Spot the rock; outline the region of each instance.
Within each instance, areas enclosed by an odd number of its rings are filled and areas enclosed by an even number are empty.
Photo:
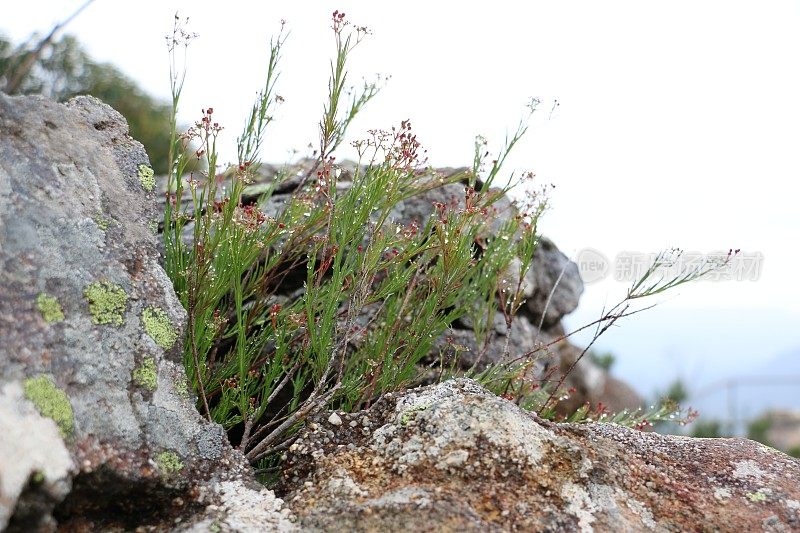
[[[275,496],[273,492],[262,487],[252,486],[238,481],[225,481],[215,485],[213,489],[219,496],[219,501],[215,504],[207,507],[204,514],[193,518],[191,523],[175,528],[175,531],[190,533],[206,533],[210,531],[224,532],[251,533],[297,531],[296,527],[292,521],[293,517],[289,509],[283,506],[283,501]]]
[[[240,456],[229,447],[222,427],[203,421],[187,388],[181,344],[186,316],[159,261],[154,225],[160,216],[156,203],[155,181],[142,145],[130,138],[124,117],[92,97],[78,97],[63,105],[40,97],[0,96],[0,367],[0,529],[33,530],[53,528],[55,516],[60,527],[96,529],[161,524],[198,507],[192,495],[199,483],[243,475],[246,467]],[[167,503],[177,499],[186,503],[178,508]]]
[[[525,278],[528,288],[526,306],[533,319],[533,323],[538,326],[541,321],[544,330],[556,325],[563,316],[573,311],[577,308],[580,296],[583,291],[583,284],[576,264],[560,251],[553,242],[543,236],[535,250],[533,263]]]
[[[589,401],[596,406],[598,402],[602,402],[606,407],[609,413],[617,413],[625,410],[634,411],[645,406],[645,401],[629,384],[611,375],[607,375],[603,388],[592,397]]]
[[[641,432],[610,424],[556,424],[547,422],[490,393],[471,380],[461,379],[385,397],[365,412],[352,417],[368,416],[375,429],[369,435],[343,428],[332,437],[320,424],[309,426],[291,448],[284,472],[283,489],[303,531],[688,531],[786,531],[800,529],[800,462],[765,446],[743,439],[698,439]]]
[[[445,362],[449,364],[458,353],[459,366],[465,370],[473,367],[477,370],[484,370],[488,365],[529,359],[537,362],[532,369],[534,375],[540,376],[546,360],[550,357],[550,352],[543,346],[554,339],[549,333],[543,332],[539,333],[526,316],[522,314],[515,316],[509,332],[502,313],[497,312],[488,341],[477,342],[470,320],[461,318],[455,326],[444,333],[434,344],[433,357],[443,357]]]
[[[49,516],[49,511],[67,495],[70,489],[70,472],[73,468],[73,462],[63,440],[58,426],[52,419],[42,416],[32,403],[25,398],[23,388],[19,383],[5,383],[0,394],[0,486],[0,526],[5,527],[15,512],[17,524],[38,524],[44,528],[54,527],[55,523]],[[26,494],[16,508],[5,503],[19,501],[24,490],[35,494],[35,498]]]

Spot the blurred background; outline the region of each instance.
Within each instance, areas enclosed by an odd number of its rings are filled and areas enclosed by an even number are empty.
[[[288,33],[277,91],[285,98],[269,134],[264,160],[278,163],[309,155],[314,144],[334,45],[329,16],[335,8],[373,32],[352,54],[351,82],[390,76],[383,90],[349,129],[353,140],[372,128],[389,128],[409,118],[435,167],[471,165],[475,135],[483,135],[496,150],[517,125],[531,96],[542,100],[529,131],[508,162],[508,171],[534,171],[540,184],[555,184],[540,228],[579,264],[589,249],[610,267],[605,276],[589,275],[579,309],[566,319],[572,329],[592,321],[624,296],[631,283],[614,279],[618,254],[649,254],[674,246],[703,255],[736,247],[758,260],[745,279],[695,282],[655,300],[657,307],[622,321],[596,343],[593,356],[649,400],[669,395],[701,411],[701,419],[686,431],[704,435],[746,434],[800,454],[800,291],[795,277],[800,264],[798,199],[800,191],[800,68],[800,4],[792,0],[767,2],[711,1],[631,2],[513,2],[475,3],[318,1],[305,3],[187,0],[113,1],[32,0],[5,2],[0,20],[0,90],[13,93],[40,93],[62,100],[77,94],[92,93],[121,111],[131,123],[132,135],[144,143],[157,171],[166,172],[170,83],[166,42],[176,14],[189,18],[188,31],[199,34],[188,47],[186,80],[178,119],[188,126],[209,106],[223,126],[222,157],[235,160],[235,139],[265,74],[269,41],[285,19]],[[355,155],[345,147],[338,158]],[[591,331],[575,340],[588,343]]]

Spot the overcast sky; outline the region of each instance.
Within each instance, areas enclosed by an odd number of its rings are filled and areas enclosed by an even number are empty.
[[[182,121],[194,121],[202,108],[211,106],[228,133],[227,156],[264,74],[269,40],[285,18],[289,32],[278,91],[286,100],[270,133],[267,160],[283,161],[315,140],[333,42],[328,19],[335,8],[374,32],[353,54],[352,81],[379,73],[392,76],[384,90],[351,128],[353,137],[409,119],[435,165],[459,166],[471,162],[474,135],[482,134],[497,146],[508,130],[514,130],[529,97],[541,97],[543,104],[508,168],[534,170],[541,182],[556,184],[541,228],[571,257],[588,246],[611,258],[624,251],[653,252],[672,246],[705,253],[732,247],[764,255],[759,281],[695,283],[667,297],[644,318],[632,318],[608,335],[600,345],[619,353],[619,372],[645,391],[678,372],[704,383],[724,369],[737,369],[800,345],[800,313],[798,281],[800,218],[797,207],[800,190],[800,1],[540,2],[417,2],[265,2],[182,0],[125,2],[98,0],[68,27],[97,59],[113,62],[155,95],[168,96],[168,65],[164,39],[176,11],[190,18],[189,29],[200,35],[189,48],[188,74],[181,111]],[[0,29],[16,41],[47,30],[77,7],[80,1],[26,1],[4,5]],[[614,302],[628,285],[608,280],[588,285],[578,312],[568,322],[574,327],[598,315],[604,302]],[[561,105],[550,115],[554,99]]]

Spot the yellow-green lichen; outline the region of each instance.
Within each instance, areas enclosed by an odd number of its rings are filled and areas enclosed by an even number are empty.
[[[63,321],[65,317],[62,309],[56,297],[41,292],[36,299],[36,304],[44,320],[49,323]]]
[[[157,388],[157,372],[155,360],[152,358],[145,358],[141,365],[134,369],[132,376],[135,383],[140,386],[148,390],[153,391]]]
[[[185,374],[181,374],[175,381],[175,390],[178,396],[182,399],[188,401],[191,397],[188,380]]]
[[[140,164],[138,167],[138,177],[141,185],[143,189],[149,192],[152,192],[155,186],[154,170],[148,166],[144,164]]]
[[[112,219],[107,219],[99,215],[93,220],[101,231],[106,231],[110,225],[113,221]]]
[[[65,392],[57,387],[50,378],[44,375],[25,380],[23,387],[25,397],[32,402],[41,415],[52,419],[58,426],[62,437],[67,437],[73,430],[73,411],[68,397]]]
[[[155,461],[159,470],[164,477],[171,477],[181,471],[184,466],[180,458],[175,452],[169,451],[164,451],[157,455]]]
[[[123,324],[124,320],[124,314],[128,296],[120,286],[107,282],[93,282],[87,286],[83,294],[89,303],[89,310],[92,316],[92,319],[95,324],[109,324],[119,326]]]
[[[746,493],[747,498],[752,502],[756,503],[763,502],[767,500],[767,495],[760,491],[754,492],[756,493],[750,492]]]
[[[159,225],[159,221],[149,221],[147,225],[148,228],[150,232],[154,234],[158,234]]]
[[[174,344],[178,336],[176,329],[166,314],[162,309],[155,307],[147,307],[142,313],[142,320],[146,332],[158,345],[165,349],[170,349]]]
[[[426,410],[430,406],[425,404],[421,404],[419,405],[413,406],[403,412],[401,416],[401,425],[405,426],[415,417],[418,412]]]

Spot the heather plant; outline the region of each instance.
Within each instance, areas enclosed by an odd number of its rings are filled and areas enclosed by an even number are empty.
[[[169,43],[173,100],[171,154],[163,232],[165,267],[189,316],[183,359],[202,414],[222,425],[250,462],[264,464],[290,445],[306,418],[329,406],[351,411],[366,407],[385,394],[417,384],[431,366],[439,365],[438,380],[458,373],[455,361],[429,361],[435,343],[457,319],[469,319],[479,342],[488,343],[495,313],[501,311],[508,331],[524,298],[523,282],[537,244],[537,222],[544,209],[545,197],[535,193],[497,221],[496,204],[519,180],[496,187],[505,158],[527,130],[525,119],[489,163],[484,141],[478,140],[472,169],[444,177],[426,166],[425,154],[408,120],[387,131],[375,130],[352,144],[358,156],[353,172],[346,177],[334,154],[344,141],[351,122],[380,90],[376,82],[352,91],[348,90],[348,58],[369,33],[365,27],[351,25],[342,13],[334,12],[331,25],[335,49],[315,160],[282,210],[266,213],[272,194],[291,176],[280,172],[255,202],[243,195],[259,169],[259,156],[274,109],[283,100],[277,93],[278,68],[285,39],[283,29],[271,43],[266,79],[237,140],[237,163],[221,173],[216,143],[223,130],[210,107],[187,133],[178,133],[176,116],[184,79],[178,61],[192,37],[177,20]],[[533,375],[533,363],[548,354],[546,345],[512,359],[507,343],[504,354],[512,362],[466,372],[497,392],[551,419],[564,381]],[[397,223],[391,213],[399,202],[452,182],[464,185],[463,205],[434,204],[434,213],[422,225]],[[629,302],[697,278],[699,273],[657,283],[650,274],[630,291],[628,298],[594,324],[604,331],[619,318],[633,313]],[[640,425],[655,417],[674,415],[674,411],[612,415],[587,407],[569,419],[577,421],[590,418]],[[291,298],[280,292],[290,273],[305,272],[302,286]],[[539,102],[530,102],[528,119]]]

